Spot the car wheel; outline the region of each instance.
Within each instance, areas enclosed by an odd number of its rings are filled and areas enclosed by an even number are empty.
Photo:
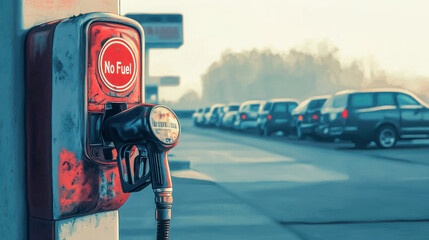
[[[381,127],[380,127],[378,131],[377,130],[376,138],[375,140],[378,147],[383,148],[390,148],[394,147],[397,141],[397,136],[396,129],[393,128],[393,127],[386,125]]]
[[[298,139],[304,139],[304,135],[303,135],[301,126],[299,124],[296,128],[296,135]]]
[[[360,139],[356,139],[358,140],[353,140],[353,142],[355,146],[356,149],[362,149],[366,148],[366,146],[371,142],[369,141],[362,140]]]
[[[272,132],[271,131],[268,126],[265,125],[263,128],[263,135],[266,136],[270,136]]]

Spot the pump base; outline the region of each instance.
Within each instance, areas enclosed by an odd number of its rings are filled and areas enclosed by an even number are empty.
[[[51,240],[59,239],[76,240],[92,240],[96,239],[111,240],[119,240],[119,219],[118,210],[105,212],[95,214],[55,221],[30,217],[29,224],[29,231],[28,240],[38,240],[42,239]]]

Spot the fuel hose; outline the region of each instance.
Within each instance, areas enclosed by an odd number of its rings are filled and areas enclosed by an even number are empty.
[[[169,234],[171,215],[172,204],[173,200],[172,195],[172,188],[165,188],[163,189],[154,189],[155,196],[156,212],[155,210],[156,215],[157,225],[157,235],[156,240],[169,240]]]

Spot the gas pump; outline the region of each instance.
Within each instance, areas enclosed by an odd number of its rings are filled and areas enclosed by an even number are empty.
[[[172,202],[172,186],[167,156],[168,151],[177,145],[180,137],[180,124],[174,112],[168,107],[143,103],[144,99],[143,63],[144,55],[144,31],[138,23],[130,19],[111,14],[101,13],[89,13],[36,26],[28,33],[26,45],[26,118],[27,150],[27,185],[29,213],[29,239],[59,239],[58,222],[64,219],[119,209],[126,201],[130,192],[139,191],[151,184],[155,195],[156,217],[158,224],[157,239],[168,239]]]
[[[124,192],[138,191],[151,183],[155,195],[156,213],[156,218],[158,222],[157,239],[168,239],[171,214],[172,200],[172,185],[167,156],[167,152],[176,145],[180,134],[180,129],[177,117],[169,108],[163,106],[145,105],[140,105],[117,114],[109,118],[104,122],[103,129],[104,140],[113,142],[118,154],[118,159],[124,159],[124,162],[118,161],[120,177]],[[131,161],[133,147],[137,147],[138,156]],[[146,172],[146,165],[149,165],[149,173]]]

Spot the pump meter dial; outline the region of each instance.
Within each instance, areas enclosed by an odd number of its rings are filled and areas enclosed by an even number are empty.
[[[152,131],[156,138],[164,144],[168,145],[173,144],[179,139],[180,131],[180,127],[178,119],[174,112],[168,108],[164,106],[155,106],[151,111],[149,115],[150,123],[150,127]]]

